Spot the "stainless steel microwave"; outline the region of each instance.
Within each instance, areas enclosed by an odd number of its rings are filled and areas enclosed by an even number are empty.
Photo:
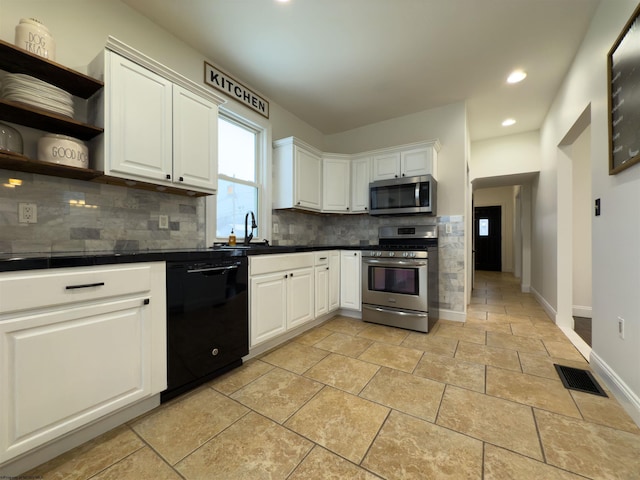
[[[374,181],[369,184],[369,214],[374,215],[388,215],[397,214],[401,215],[414,214],[425,214],[436,215],[437,191],[437,181],[430,175],[403,177],[387,180]]]

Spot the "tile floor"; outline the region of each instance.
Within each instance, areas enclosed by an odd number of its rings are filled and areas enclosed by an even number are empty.
[[[553,362],[587,368],[587,364],[530,295],[520,293],[515,278],[504,274],[479,272],[466,324],[442,321],[428,335],[369,324],[339,316],[216,380],[27,473],[47,479],[223,479],[485,479],[640,479],[640,431],[615,400],[564,389],[555,372]]]

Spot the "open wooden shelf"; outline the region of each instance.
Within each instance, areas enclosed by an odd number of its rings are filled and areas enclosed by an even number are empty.
[[[0,69],[13,73],[19,73],[29,75],[56,86],[75,96],[87,99],[105,86],[103,82],[68,68],[62,65],[39,56],[4,41],[0,40]]]
[[[11,153],[4,151],[0,151],[0,168],[4,169],[38,174],[83,180],[93,180],[105,174],[101,171],[57,164],[30,159],[26,156],[15,153]]]

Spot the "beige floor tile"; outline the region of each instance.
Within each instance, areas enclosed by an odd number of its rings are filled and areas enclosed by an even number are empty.
[[[466,314],[466,318],[485,319],[487,318],[487,313],[486,311],[468,310]]]
[[[258,379],[234,393],[231,398],[279,423],[283,423],[288,418],[319,391],[323,385],[301,376],[279,368],[275,368]]]
[[[546,355],[546,350],[542,342],[536,338],[530,338],[514,335],[495,332],[487,332],[487,345],[490,346],[516,350],[520,352],[540,353]]]
[[[547,463],[595,479],[635,479],[640,478],[640,435],[625,432],[598,425],[582,420],[575,419],[535,409],[535,414],[543,447],[545,452]]]
[[[498,447],[486,443],[484,457],[484,480],[579,480],[584,478],[546,464]]]
[[[486,394],[490,395],[565,415],[580,418],[580,413],[572,397],[560,380],[554,380],[488,366],[486,380]]]
[[[482,479],[482,442],[427,422],[398,412],[392,411],[361,465],[386,479],[392,480],[457,479]]]
[[[366,338],[370,340],[389,344],[400,345],[406,338],[409,334],[408,330],[399,329],[381,325],[370,325],[357,334],[358,337]]]
[[[333,331],[327,328],[320,326],[309,331],[293,339],[295,342],[300,343],[304,345],[311,346],[323,339],[334,333]]]
[[[91,480],[138,480],[143,479],[166,480],[181,480],[181,477],[174,470],[149,448],[145,447],[110,467],[99,474],[91,478]]]
[[[364,329],[371,324],[366,323],[361,320],[342,316],[337,316],[322,324],[322,327],[333,331],[350,335],[356,335]]]
[[[333,333],[333,334],[318,342],[313,347],[348,356],[356,357],[363,353],[373,342],[370,340],[341,333]]]
[[[382,368],[373,378],[359,396],[434,423],[445,387],[443,383],[438,382],[410,374],[386,368]]]
[[[535,375],[552,379],[560,379],[554,366],[554,364],[569,366],[576,368],[589,368],[585,360],[579,361],[572,361],[564,359],[559,359],[531,353],[523,353],[525,352],[519,354],[523,372],[531,375]]]
[[[285,424],[285,426],[333,452],[355,463],[360,463],[389,412],[388,408],[330,387],[326,387],[290,418]]]
[[[486,335],[485,331],[447,325],[447,323],[439,326],[438,330],[434,334],[435,336],[449,338],[461,341],[480,344],[484,345],[486,341]]]
[[[485,304],[486,305],[479,304],[475,304],[468,307],[468,311],[475,312],[499,313],[505,314],[506,312],[505,307],[501,305],[497,305]]]
[[[245,386],[274,368],[274,366],[258,360],[251,360],[243,365],[210,382],[210,383],[207,385],[224,394],[229,395],[234,392]]]
[[[531,407],[463,389],[455,387],[447,386],[436,422],[437,424],[539,460],[543,459],[542,454]]]
[[[502,322],[512,324],[532,324],[531,318],[529,316],[525,315],[514,314],[510,315],[505,313],[498,313],[490,312],[487,316],[487,320],[491,322]]]
[[[247,408],[209,388],[203,388],[189,395],[179,398],[138,421],[132,423],[131,427],[149,444],[172,465],[176,463],[243,416],[249,411]]]
[[[499,367],[516,371],[521,371],[517,352],[512,350],[460,341],[454,358],[470,362]]]
[[[317,445],[306,458],[301,463],[287,480],[372,480],[376,480],[380,478],[373,475],[365,470]]]
[[[574,361],[582,361],[585,359],[574,346],[570,342],[567,338],[565,341],[556,341],[542,340],[550,356],[560,359],[566,359]]]
[[[482,330],[488,332],[498,332],[507,334],[511,335],[512,332],[509,323],[492,322],[484,320],[475,319],[471,318],[465,322],[465,328],[470,328]]]
[[[640,434],[640,429],[617,401],[608,393],[609,397],[604,397],[579,391],[571,390],[570,393],[574,399],[584,419],[591,422],[625,431],[636,434]]]
[[[329,353],[319,348],[303,345],[295,342],[291,342],[261,357],[261,360],[268,363],[299,374],[303,373],[317,363]]]
[[[425,334],[426,333],[411,332],[401,344],[403,346],[420,350],[436,355],[453,357],[458,343],[458,339],[443,337],[445,336],[436,336],[429,333]]]
[[[305,376],[323,383],[351,393],[357,395],[373,377],[380,368],[379,366],[349,357],[332,353],[306,372]]]
[[[358,357],[361,360],[411,373],[424,353],[420,350],[399,346],[380,343],[375,343]]]
[[[63,454],[24,474],[22,478],[43,478],[47,480],[85,480],[144,447],[144,443],[140,439],[128,426],[122,426],[108,432],[101,436]]]
[[[433,355],[425,353],[414,370],[414,375],[432,379],[440,382],[457,386],[484,393],[485,385],[485,365],[465,361],[458,359]]]
[[[514,335],[553,341],[566,341],[566,336],[562,332],[555,324],[531,323],[527,324],[521,323],[515,323],[510,325]]]
[[[212,479],[241,480],[284,479],[291,473],[313,447],[312,443],[287,429],[268,419],[252,412],[241,419],[205,445],[176,465],[177,470],[188,480],[208,480]]]

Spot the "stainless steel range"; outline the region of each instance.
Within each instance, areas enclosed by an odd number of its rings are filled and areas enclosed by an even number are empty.
[[[424,332],[428,332],[434,325],[438,317],[438,241],[436,225],[423,225],[419,226],[387,226],[379,228],[379,245],[362,252],[362,320],[369,322]]]

